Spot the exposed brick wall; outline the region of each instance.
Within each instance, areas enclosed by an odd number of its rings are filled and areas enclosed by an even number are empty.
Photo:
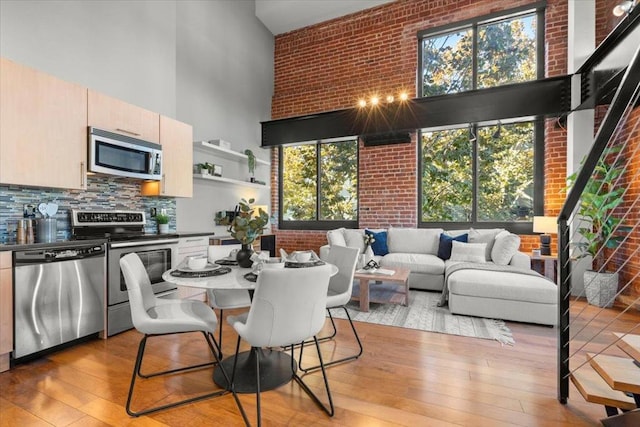
[[[620,287],[628,283],[630,284],[623,290],[620,301],[626,304],[634,304],[640,309],[640,225],[636,225],[621,246],[616,249],[614,255],[616,268],[623,266],[620,272]],[[623,187],[627,188],[624,197],[625,202],[618,208],[616,213],[622,217],[626,217],[625,224],[630,225],[640,224],[640,150],[636,149],[626,150],[627,154],[625,161],[627,168],[623,176],[624,182]],[[619,135],[618,139],[621,143],[627,141],[628,146],[636,148],[640,146],[640,107],[636,107],[631,113]]]
[[[640,308],[638,300],[640,296],[640,228],[637,226],[621,246],[615,250],[607,252],[607,258],[614,260],[611,264],[612,270],[617,270],[620,266],[624,266],[620,271],[620,287],[629,283],[617,301],[624,305],[635,304],[635,308]],[[640,154],[638,150],[632,149],[627,152],[626,162],[627,170],[624,176],[625,181],[622,185],[628,188],[624,197],[625,201],[616,213],[621,216],[626,215],[627,219],[626,224],[639,224],[640,218],[640,196]],[[623,17],[617,17],[612,14],[612,9],[620,2],[617,0],[596,0],[596,47],[614,29]],[[637,126],[640,121],[640,108],[636,107],[631,113],[617,136],[617,140],[621,142],[628,140],[628,146],[637,147],[640,143],[640,131]],[[595,126],[596,132],[607,112],[606,106],[599,106],[595,112]]]
[[[276,119],[338,109],[355,107],[358,99],[376,94],[384,96],[406,90],[410,97],[416,96],[417,48],[417,32],[423,30],[521,6],[536,3],[531,0],[402,0],[278,36],[275,41],[275,79],[272,106],[272,119]],[[360,227],[417,226],[417,148],[415,134],[411,144],[360,149],[359,170]],[[548,0],[546,13],[545,74],[549,77],[567,74],[567,0]],[[549,172],[545,187],[545,210],[548,215],[558,214],[563,196],[560,191],[565,185],[565,171],[566,135],[563,129],[555,128],[555,120],[546,125],[546,168]],[[290,250],[316,248],[326,243],[325,231],[303,231],[279,230],[275,224],[278,246]],[[272,152],[272,208],[275,213],[278,206],[278,167],[277,148]],[[539,246],[538,236],[522,236],[521,249],[527,251]]]

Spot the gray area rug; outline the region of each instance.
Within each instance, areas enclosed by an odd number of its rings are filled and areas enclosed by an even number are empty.
[[[491,319],[451,314],[448,307],[436,307],[442,293],[437,292],[410,290],[408,307],[393,303],[370,303],[370,312],[360,312],[358,301],[350,301],[347,306],[351,318],[356,321],[408,328],[441,333],[494,340],[496,340],[503,344],[513,345],[515,342],[509,329],[502,320]],[[401,301],[403,296],[394,291],[395,285],[381,284],[370,285],[370,298],[375,300],[392,301]],[[331,311],[334,318],[346,318],[344,311],[340,309],[335,309]],[[357,284],[354,284],[353,295],[359,295],[359,290]]]

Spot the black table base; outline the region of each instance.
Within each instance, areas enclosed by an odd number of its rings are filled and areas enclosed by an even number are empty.
[[[256,353],[259,352],[260,360],[260,365],[261,391],[271,390],[279,387],[287,383],[292,380],[293,376],[291,368],[292,358],[289,354],[281,351],[256,348],[252,348],[252,350],[240,353],[238,359],[235,377],[235,391],[238,393],[256,393]],[[224,388],[228,388],[228,384],[223,375],[220,369],[215,368],[213,378],[215,383],[219,386]],[[235,355],[223,359],[222,364],[230,379],[232,375]],[[297,365],[295,360],[293,360],[294,371],[297,371]]]

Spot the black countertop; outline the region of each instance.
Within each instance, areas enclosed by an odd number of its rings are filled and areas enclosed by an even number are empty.
[[[106,243],[108,239],[92,239],[90,240],[61,240],[49,243],[33,243],[29,244],[7,243],[0,244],[0,251],[17,251],[37,249],[44,249],[58,247],[69,247],[81,245],[100,245]],[[167,237],[168,238],[178,238],[206,236],[212,236],[215,234],[212,230],[208,232],[172,232],[166,235],[160,234],[155,235],[159,238]]]

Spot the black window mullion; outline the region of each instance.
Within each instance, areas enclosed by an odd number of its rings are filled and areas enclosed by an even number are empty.
[[[545,26],[545,9],[541,7],[537,9],[536,30],[537,41],[536,52],[537,56],[536,60],[537,64],[537,78],[541,79],[545,77],[545,33],[546,35]]]
[[[278,226],[280,227],[283,222],[283,176],[284,162],[283,164],[284,157],[283,150],[284,150],[283,146],[279,146],[278,149],[278,200],[279,204],[278,209]]]
[[[471,125],[472,133],[470,136],[470,140],[472,140],[472,160],[471,164],[472,170],[472,197],[471,220],[472,223],[477,223],[478,190],[479,181],[478,172],[478,145],[480,137],[478,131],[478,127],[476,123]]]
[[[321,210],[320,212],[321,204],[321,149],[321,145],[319,141],[316,145],[316,221],[321,221]]]
[[[477,59],[478,51],[478,32],[477,30],[478,26],[476,22],[472,26],[472,89],[477,89],[478,85],[477,78],[478,80],[478,69],[477,71],[478,63],[478,57]]]

